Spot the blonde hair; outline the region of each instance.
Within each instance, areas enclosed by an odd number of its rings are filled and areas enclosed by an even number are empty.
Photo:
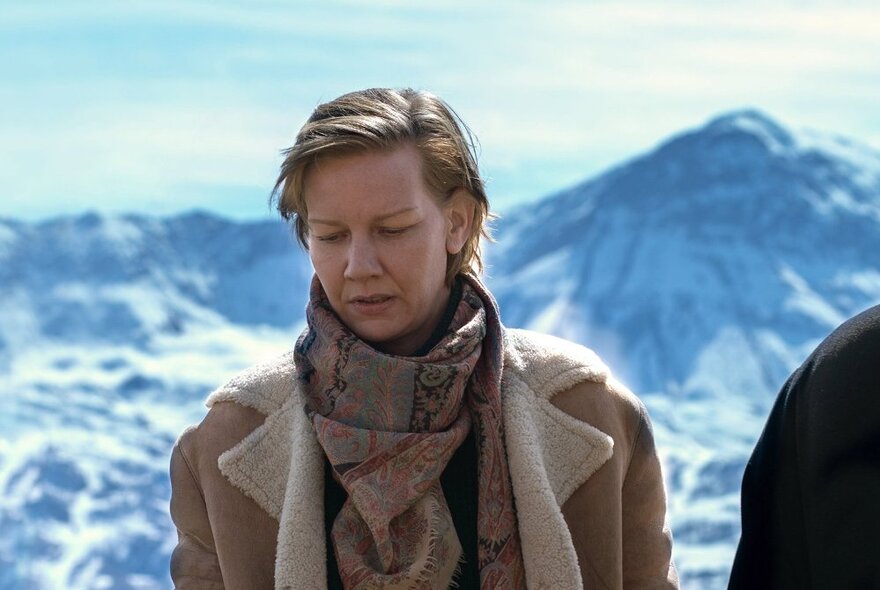
[[[318,106],[298,133],[294,145],[283,152],[285,157],[271,197],[282,217],[293,224],[298,241],[308,251],[308,213],[304,192],[304,178],[310,166],[321,156],[346,154],[379,149],[391,149],[409,143],[416,146],[421,156],[424,181],[442,207],[458,189],[464,189],[476,203],[470,235],[459,253],[449,256],[447,262],[447,283],[460,272],[478,273],[483,268],[480,250],[480,237],[491,239],[487,223],[491,216],[483,182],[478,172],[473,135],[451,107],[438,97],[427,92],[405,89],[374,88],[350,93]]]

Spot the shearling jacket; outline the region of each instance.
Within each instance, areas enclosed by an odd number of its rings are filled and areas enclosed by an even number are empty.
[[[531,332],[507,329],[501,392],[505,438],[528,587],[533,589],[626,588],[677,588],[678,581],[671,557],[671,534],[665,520],[666,498],[649,419],[641,402],[615,379],[594,353],[574,343]],[[181,436],[171,456],[171,513],[180,537],[172,556],[171,573],[177,589],[326,588],[323,453],[303,409],[305,400],[295,380],[292,352],[246,371],[209,395],[207,418]]]

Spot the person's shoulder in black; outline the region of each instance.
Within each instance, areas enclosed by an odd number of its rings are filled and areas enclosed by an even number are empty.
[[[880,305],[849,319],[823,341],[800,368],[793,373],[780,392],[760,438],[746,468],[742,490],[742,534],[731,574],[729,589],[880,588]]]

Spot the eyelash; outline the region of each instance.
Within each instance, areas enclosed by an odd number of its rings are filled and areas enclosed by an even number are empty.
[[[410,227],[395,228],[387,227],[385,228],[379,228],[379,234],[389,237],[395,237],[404,234]],[[343,232],[324,236],[317,236],[315,237],[318,241],[326,243],[334,243],[344,236]]]

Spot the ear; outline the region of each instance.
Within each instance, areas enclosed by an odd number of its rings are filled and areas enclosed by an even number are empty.
[[[471,234],[476,203],[471,194],[465,188],[458,188],[445,204],[445,209],[447,224],[446,247],[448,253],[452,255],[458,254],[463,248]]]

